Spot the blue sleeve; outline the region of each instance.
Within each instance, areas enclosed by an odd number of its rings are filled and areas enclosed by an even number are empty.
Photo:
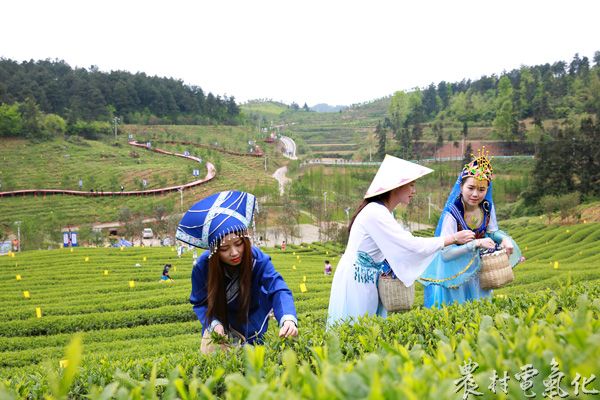
[[[509,237],[509,235],[504,232],[500,230],[498,230],[491,232],[487,232],[487,236],[493,240],[496,243],[500,244],[503,240],[505,238]]]
[[[260,285],[266,291],[269,301],[272,305],[275,316],[280,326],[287,320],[292,320],[297,326],[297,316],[294,304],[292,293],[282,277],[275,269],[269,256],[256,249],[255,256],[257,259],[257,264],[261,265],[261,270]]]
[[[198,258],[196,263],[193,268],[191,279],[192,287],[189,300],[198,319],[202,325],[202,334],[204,334],[205,329],[210,325],[210,321],[207,321],[206,315],[207,309],[207,292],[208,258],[207,254],[204,254]]]

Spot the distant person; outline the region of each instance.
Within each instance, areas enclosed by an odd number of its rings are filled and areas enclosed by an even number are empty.
[[[207,250],[200,255],[192,270],[192,287],[190,298],[194,311],[202,325],[201,353],[210,353],[219,347],[210,337],[215,334],[232,338],[242,344],[261,343],[268,327],[269,314],[272,309],[278,323],[280,337],[296,336],[298,333],[296,313],[292,293],[281,276],[275,269],[269,256],[251,244],[248,232],[256,206],[255,197],[248,193],[236,191],[226,191],[209,196],[195,204],[184,215],[178,227],[176,235],[177,239]]]
[[[284,251],[286,250],[286,241],[284,240],[282,241],[281,250]]]
[[[372,315],[387,316],[387,312],[379,298],[377,282],[380,275],[393,273],[406,287],[412,286],[414,282],[425,270],[436,254],[444,247],[454,243],[463,244],[471,241],[474,237],[474,232],[466,230],[442,237],[430,238],[415,237],[398,223],[391,212],[400,204],[408,205],[416,192],[415,180],[432,172],[429,168],[386,154],[362,201],[349,223],[349,237],[345,251],[337,266],[332,282],[327,321],[327,327],[339,322],[352,321],[361,316]]]
[[[324,274],[327,275],[331,275],[332,271],[332,266],[329,261],[330,260],[325,260],[324,270]]]
[[[165,264],[163,270],[161,279],[162,281],[166,281],[168,280],[173,281],[173,280],[170,276],[169,272],[172,265],[170,264]]]
[[[124,187],[122,184],[120,187],[120,192],[123,192],[124,191]]]

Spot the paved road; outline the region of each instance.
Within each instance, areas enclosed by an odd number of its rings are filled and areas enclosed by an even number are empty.
[[[294,140],[289,137],[285,136],[281,136],[280,139],[283,144],[285,149],[283,155],[288,158],[293,160],[297,160],[296,151],[296,144]]]

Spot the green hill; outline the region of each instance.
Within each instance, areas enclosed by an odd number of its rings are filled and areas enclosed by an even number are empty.
[[[199,169],[200,177],[204,177],[207,171],[204,161],[209,161],[216,167],[217,175],[212,181],[184,192],[183,197],[177,192],[160,196],[102,197],[85,197],[60,195],[0,197],[0,235],[15,230],[14,221],[22,221],[22,232],[25,244],[29,241],[30,248],[46,247],[46,241],[57,243],[61,228],[70,225],[80,226],[94,223],[117,221],[120,210],[125,206],[141,219],[154,217],[156,208],[161,205],[168,214],[182,212],[203,196],[219,191],[234,188],[259,194],[277,193],[277,184],[271,175],[283,160],[272,146],[260,142],[261,149],[267,153],[267,163],[263,158],[233,155],[225,152],[248,153],[248,140],[255,140],[254,133],[244,127],[164,126],[124,126],[116,144],[109,139],[102,141],[92,141],[79,138],[55,139],[38,143],[20,139],[3,139],[0,145],[0,158],[3,162],[0,168],[1,191],[25,189],[54,189],[79,190],[78,183],[82,180],[81,190],[99,192],[119,191],[122,184],[127,192],[144,190],[143,181],[147,183],[146,190],[183,184],[199,179],[191,174],[194,169]],[[203,163],[199,164],[182,158],[165,155],[130,146],[125,142],[129,134],[141,143],[152,142],[152,147],[180,153],[187,151],[203,159]],[[187,145],[176,143],[191,142]]]
[[[486,389],[493,370],[517,373],[524,364],[531,363],[541,372],[532,389],[540,394],[554,356],[567,377],[563,387],[573,393],[568,384],[577,373],[587,377],[597,371],[600,352],[599,296],[600,270],[600,223],[550,227],[533,221],[527,226],[507,224],[528,260],[515,269],[515,282],[495,292],[494,299],[436,310],[425,310],[417,306],[422,303],[422,289],[417,286],[416,307],[408,313],[394,315],[386,320],[367,318],[352,326],[342,325],[326,335],[324,325],[332,276],[322,275],[323,260],[328,257],[336,266],[342,247],[326,244],[289,246],[286,252],[266,248],[294,294],[299,317],[300,337],[296,340],[279,340],[272,321],[264,347],[240,349],[208,357],[199,356],[200,326],[187,300],[190,290],[191,254],[186,252],[180,260],[173,248],[84,249],[22,252],[14,257],[0,257],[0,298],[4,306],[0,314],[0,394],[37,397],[69,391],[69,398],[80,398],[87,393],[98,399],[101,391],[132,396],[136,393],[159,393],[163,398],[186,397],[181,393],[202,392],[202,396],[246,398],[263,390],[276,397],[316,398],[318,392],[327,398],[365,398],[370,391],[383,390],[389,399],[404,394],[424,399],[456,396],[453,382],[460,377],[459,366],[471,359],[480,365],[474,377],[485,398],[496,398]],[[64,347],[77,332],[82,337],[83,358],[74,378],[66,372],[64,359],[76,365],[78,352],[64,356]],[[174,283],[159,282],[163,263],[172,263]],[[521,390],[516,380],[509,381],[509,398],[517,398]],[[302,294],[300,284],[304,282],[308,290]],[[41,318],[36,318],[36,308],[41,309]]]

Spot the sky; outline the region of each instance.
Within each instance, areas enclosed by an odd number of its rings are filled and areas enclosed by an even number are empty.
[[[572,60],[576,53],[592,60],[595,52],[600,50],[600,2],[592,0],[493,0],[367,0],[363,1],[343,0],[164,0],[20,0],[3,2],[0,29],[0,57],[19,61],[51,59],[63,60],[72,67],[88,68],[93,65],[105,72],[120,70],[174,78],[217,95],[234,96],[238,104],[255,99],[269,99],[286,103],[345,105],[361,103],[391,95],[398,90],[409,90],[442,81],[453,82],[509,71],[522,66]]]

